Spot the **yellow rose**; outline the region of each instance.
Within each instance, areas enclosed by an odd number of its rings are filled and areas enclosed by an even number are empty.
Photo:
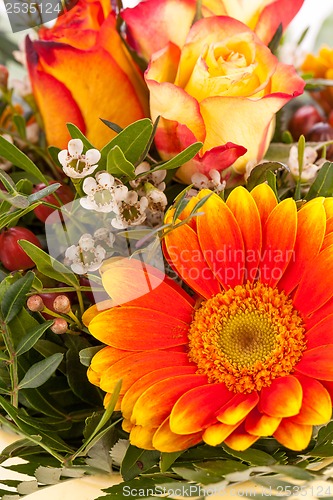
[[[181,47],[184,45],[186,37],[191,27],[196,11],[196,0],[146,0],[140,2],[136,7],[125,9],[122,16],[126,23],[130,42],[133,46],[144,58],[149,59],[154,52],[161,49],[170,41]],[[303,5],[304,0],[202,0],[202,14],[206,17],[220,15],[232,17],[242,22],[252,29],[266,45],[270,42],[280,25],[285,29]]]
[[[319,51],[318,55],[308,54],[302,66],[302,70],[306,73],[312,74],[314,78],[333,80],[333,49],[326,46],[323,46]],[[312,92],[313,97],[317,100],[326,112],[328,115],[333,108],[333,87],[328,87],[321,91]]]
[[[117,32],[115,15],[112,11],[108,0],[81,0],[68,12],[60,16],[52,28],[42,28],[39,32],[39,40],[33,42],[27,37],[27,62],[34,95],[44,122],[47,142],[60,148],[66,148],[70,138],[66,128],[66,122],[71,122],[78,126],[96,148],[100,148],[113,137],[114,133],[101,122],[100,117],[113,122],[123,127],[148,115],[148,93],[142,76],[132,61]]]
[[[254,159],[261,160],[266,152],[270,140],[276,112],[292,98],[303,93],[304,83],[293,67],[281,63],[247,26],[233,18],[220,16],[202,19],[193,25],[182,49],[170,42],[167,46],[153,55],[145,77],[150,93],[151,118],[161,117],[156,137],[156,144],[162,158],[170,158],[184,147],[196,141],[204,142],[202,150],[193,160],[180,168],[177,174],[181,181],[190,182],[191,176],[196,170],[207,174],[211,168],[222,170],[232,164],[237,173],[243,174],[247,162]]]

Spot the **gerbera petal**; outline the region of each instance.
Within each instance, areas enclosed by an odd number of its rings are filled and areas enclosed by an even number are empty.
[[[234,450],[239,451],[243,451],[247,449],[259,439],[259,436],[255,436],[248,433],[245,429],[244,423],[235,429],[231,435],[224,440],[225,444]]]
[[[207,377],[202,375],[190,374],[172,377],[168,379],[157,382],[144,391],[136,402],[133,409],[132,414],[131,421],[137,425],[148,425],[158,427],[169,415],[176,401],[185,393],[196,387],[203,385],[207,382]]]
[[[304,375],[322,380],[333,381],[333,366],[332,362],[333,350],[333,344],[321,346],[305,351],[301,359],[295,368],[296,371]]]
[[[320,251],[325,233],[326,221],[326,216],[323,204],[324,198],[318,198],[308,203],[297,212],[297,232],[295,245],[293,254],[288,266],[282,278],[279,282],[278,286],[280,290],[284,290],[286,294],[290,293],[300,281],[306,268],[309,263]]]
[[[271,385],[262,389],[260,397],[259,411],[273,417],[290,417],[298,414],[300,410],[302,402],[302,387],[299,381],[293,376],[287,376],[274,379]]]
[[[219,196],[213,194],[206,202],[203,207],[205,213],[197,219],[197,224],[198,238],[205,258],[213,272],[224,288],[233,287],[243,282],[244,274],[244,244],[240,228],[232,212]]]
[[[155,433],[157,428],[150,426],[142,426],[136,425],[131,428],[129,439],[131,444],[132,445],[145,450],[153,450],[155,449],[152,442]]]
[[[305,319],[305,326],[308,330],[314,326],[330,315],[333,314],[333,298],[330,299],[330,300],[325,303],[322,307],[317,310],[312,314],[306,318]]]
[[[333,245],[333,232],[332,232],[328,234],[324,237],[323,244],[321,250],[323,250],[331,245]]]
[[[187,225],[182,225],[169,232],[165,237],[165,243],[168,256],[172,265],[177,272],[188,285],[200,295],[208,299],[213,295],[219,293],[220,287],[218,282],[211,270],[206,261],[199,243],[198,237],[195,231]]]
[[[249,433],[258,436],[271,436],[275,432],[281,421],[281,417],[273,417],[260,412],[256,406],[247,417],[245,421],[245,430]]]
[[[118,361],[128,356],[133,354],[132,352],[118,349],[108,346],[106,346],[95,354],[91,361],[90,368],[95,372],[100,374],[100,375],[112,365]]]
[[[327,197],[329,198],[325,198],[324,205],[325,210],[327,219],[333,217],[333,198],[331,197]]]
[[[306,332],[307,346],[308,349],[312,349],[316,347],[321,346],[328,344],[333,344],[333,333],[332,329],[333,325],[333,314],[331,314],[325,318]]]
[[[238,394],[231,399],[219,412],[216,418],[221,422],[228,425],[234,425],[238,423],[246,417],[251,410],[258,404],[259,398],[257,392],[253,392],[249,394]]]
[[[134,383],[129,389],[124,396],[121,409],[124,417],[129,419],[131,416],[133,408],[137,400],[145,390],[155,383],[165,379],[169,379],[175,376],[186,374],[192,374],[196,372],[197,366],[173,366],[156,370],[143,376]]]
[[[104,343],[120,349],[135,351],[140,350],[145,350],[147,346],[151,349],[167,348],[180,345],[187,343],[187,339],[188,325],[172,315],[140,307],[124,306],[105,311],[99,314],[90,322],[89,327],[91,334]]]
[[[102,266],[102,277],[103,285],[108,294],[113,298],[115,304],[127,303],[125,305],[136,306],[155,310],[170,314],[170,304],[173,304],[173,315],[186,322],[190,322],[193,314],[192,299],[175,283],[167,277],[160,271],[140,261],[132,259],[120,259],[109,263],[107,267]]]
[[[329,422],[332,415],[332,404],[330,396],[328,392],[320,382],[311,378],[301,375],[297,375],[297,378],[300,382],[302,386],[303,394],[302,406],[299,414],[291,418],[292,421],[299,424],[312,425],[321,425]]]
[[[186,450],[186,449],[196,445],[202,441],[202,432],[186,435],[182,435],[176,434],[171,431],[168,417],[160,426],[155,433],[153,439],[153,444],[156,449],[162,452],[169,453]]]
[[[240,424],[240,423],[233,425],[229,425],[221,423],[217,423],[208,427],[204,432],[202,436],[203,441],[207,444],[211,446],[216,446],[222,443]]]
[[[312,260],[305,270],[302,278],[295,294],[294,301],[294,305],[304,316],[308,316],[326,303],[333,295],[332,277],[333,273],[333,245],[324,250]]]
[[[282,277],[283,274],[293,255],[297,226],[297,211],[295,202],[291,199],[286,199],[277,205],[270,214],[263,229],[263,236],[262,259],[259,268],[260,281],[272,287],[274,287]]]
[[[112,393],[116,384],[120,380],[122,380],[121,393],[124,394],[129,388],[135,382],[141,377],[147,374],[164,367],[188,365],[188,358],[186,353],[173,352],[169,351],[148,351],[133,354],[129,357],[124,358],[111,366],[109,369],[102,373],[100,385],[102,390]]]
[[[262,226],[263,228],[270,214],[276,206],[277,206],[278,202],[274,193],[272,189],[267,185],[267,184],[263,183],[256,186],[251,192],[251,194],[255,201],[258,208],[261,220]]]
[[[203,385],[189,391],[178,399],[172,410],[170,418],[170,426],[172,431],[178,434],[189,434],[197,432],[216,422],[216,414],[223,405],[232,398],[234,394],[227,390],[224,384],[213,384]]]
[[[262,234],[260,216],[257,206],[253,198],[245,188],[241,187],[237,187],[232,191],[227,200],[227,205],[233,213],[240,228],[244,242],[245,252],[245,258],[246,272],[245,281],[253,282],[256,278],[259,260],[260,259],[262,242]]]
[[[326,229],[326,233],[329,234],[333,231],[333,217],[331,217],[327,219]]]
[[[275,432],[273,436],[279,443],[288,448],[295,451],[300,451],[305,449],[308,445],[310,441],[312,434],[312,426],[294,423],[291,419],[283,418],[278,428]]]
[[[101,312],[108,309],[112,308],[114,305],[113,301],[111,299],[100,302],[99,302],[88,308],[84,313],[82,317],[82,321],[84,325],[88,327],[88,326],[94,317],[96,316]]]

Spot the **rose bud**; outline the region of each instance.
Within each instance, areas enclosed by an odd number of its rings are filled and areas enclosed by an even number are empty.
[[[305,136],[316,123],[322,122],[323,118],[316,107],[313,105],[304,105],[297,109],[290,120],[288,125],[288,129],[292,135],[293,139],[297,141],[301,135]]]

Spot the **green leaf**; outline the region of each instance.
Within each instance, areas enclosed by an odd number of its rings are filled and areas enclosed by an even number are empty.
[[[53,319],[45,322],[38,326],[28,330],[26,335],[22,338],[18,345],[16,349],[16,354],[17,356],[21,355],[31,349],[44,333],[53,323]]]
[[[220,476],[205,470],[198,470],[192,467],[173,467],[173,471],[177,474],[184,479],[188,481],[192,481],[206,485],[206,484],[210,484],[220,482],[222,478]]]
[[[14,122],[16,127],[19,134],[22,139],[26,139],[26,123],[25,119],[22,115],[16,114],[13,116],[13,120]]]
[[[151,170],[150,169],[150,173],[161,170],[172,170],[177,168],[193,158],[200,150],[203,144],[200,142],[196,142],[188,147],[170,160],[159,165]]]
[[[58,281],[65,283],[68,285],[72,286],[76,289],[80,287],[78,279],[74,273],[61,263],[36,246],[30,242],[23,240],[19,240],[19,244],[28,255],[35,263],[38,270],[43,274]]]
[[[0,191],[0,199],[2,199],[6,201],[16,208],[23,209],[24,209],[29,206],[29,202],[27,198],[25,196],[18,194],[11,195],[1,190]]]
[[[250,448],[241,452],[238,452],[234,450],[225,445],[222,445],[222,448],[230,455],[243,461],[255,466],[267,466],[271,465],[276,464],[276,460],[272,456],[267,453],[263,451],[252,448]]]
[[[4,318],[5,322],[9,323],[20,311],[23,307],[26,301],[26,294],[30,291],[34,278],[34,272],[28,271],[26,275],[14,283],[6,292],[3,297],[1,304],[1,311]]]
[[[119,146],[115,146],[112,150],[110,150],[107,156],[107,172],[117,177],[125,177],[131,180],[135,179],[135,168],[133,164],[127,160],[123,152]]]
[[[144,472],[152,468],[153,466],[158,464],[160,457],[160,452],[140,449],[134,446],[130,445],[126,453],[121,466],[121,474],[124,480],[127,481],[133,479]]]
[[[0,180],[7,191],[11,193],[15,191],[15,184],[11,177],[4,171],[0,170]]]
[[[33,163],[31,159],[27,156],[14,145],[10,143],[0,135],[0,156],[2,156],[21,169],[33,175],[39,179],[43,183],[47,184],[47,180],[37,166]]]
[[[300,467],[296,466],[288,465],[275,465],[270,467],[272,471],[282,474],[283,476],[287,476],[293,478],[293,479],[304,480],[308,481],[313,479],[314,475]]]
[[[71,123],[67,123],[66,125],[70,135],[72,139],[78,139],[82,140],[84,146],[87,150],[91,149],[95,149],[95,148],[80,130],[77,126]]]
[[[248,466],[239,461],[229,460],[217,460],[213,461],[209,461],[199,462],[195,463],[195,467],[206,471],[218,476],[224,476],[235,472],[242,471],[248,469]]]
[[[283,27],[282,23],[280,23],[268,46],[272,53],[275,54],[277,50],[281,40],[283,33]]]
[[[277,199],[278,200],[279,200],[279,196],[277,188],[277,178],[275,174],[271,171],[267,171],[266,176],[267,174],[267,182],[273,191]]]
[[[250,191],[257,185],[267,181],[267,173],[268,171],[276,173],[281,170],[285,170],[289,171],[288,166],[283,163],[275,161],[270,162],[266,162],[256,166],[252,171],[247,181],[247,189]]]
[[[57,353],[39,362],[34,364],[26,373],[23,378],[18,385],[18,389],[37,388],[44,384],[53,374],[56,370],[63,359],[63,354]]]
[[[92,358],[98,351],[102,349],[102,346],[94,346],[96,347],[91,347],[85,348],[80,350],[79,355],[81,364],[86,367],[89,367]]]
[[[27,197],[30,204],[41,199],[53,193],[60,187],[60,183],[54,183],[42,189],[31,194]]]
[[[101,121],[109,128],[118,134],[124,129],[118,125],[114,122],[108,121],[110,120],[102,119],[101,117]]]
[[[61,167],[61,165],[58,158],[58,155],[61,150],[61,149],[54,146],[49,146],[48,149],[49,154],[54,163],[60,167]]]
[[[160,462],[160,469],[162,473],[163,473],[169,470],[176,460],[181,456],[183,452],[181,451],[182,452],[165,453],[161,453]]]
[[[109,152],[117,145],[122,151],[125,157],[130,163],[134,164],[139,160],[146,148],[150,140],[153,128],[153,125],[150,119],[146,118],[137,121],[131,124],[124,129],[105,146],[101,151],[102,158],[100,162],[101,169],[105,165]]]
[[[5,227],[10,227],[16,225],[16,224],[20,218],[21,218],[32,211],[38,206],[40,205],[40,202],[37,202],[33,204],[24,209],[18,209],[10,213],[3,213],[0,217],[0,229],[4,228]]]
[[[158,116],[153,125],[151,135],[148,142],[147,143],[145,148],[140,157],[136,160],[135,165],[139,165],[140,163],[144,161],[151,147],[155,137],[160,117]]]
[[[315,180],[311,186],[305,198],[308,201],[314,198],[322,196],[327,197],[333,196],[333,162],[325,162],[323,166],[320,169]]]
[[[79,336],[71,336],[69,335],[66,340],[66,345],[68,349],[66,353],[66,367],[68,384],[75,395],[82,400],[90,404],[96,404],[97,406],[102,404],[102,399],[97,388],[88,381],[86,368],[80,363],[79,353],[81,349],[85,348],[89,343]]]

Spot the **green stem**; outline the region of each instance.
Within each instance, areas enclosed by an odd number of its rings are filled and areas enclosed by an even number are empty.
[[[11,383],[11,404],[16,408],[18,408],[18,383],[19,385],[17,359],[15,351],[14,346],[11,339],[10,333],[5,322],[1,318],[0,323],[0,329],[3,333],[3,338],[6,349],[9,355],[9,361],[8,359],[9,368]]]

